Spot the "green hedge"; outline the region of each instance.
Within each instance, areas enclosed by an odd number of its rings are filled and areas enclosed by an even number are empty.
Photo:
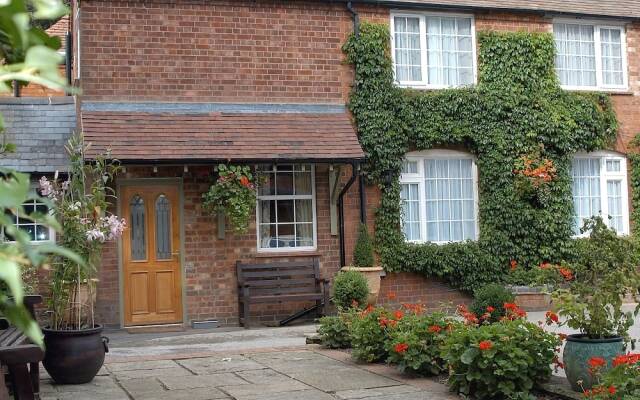
[[[401,88],[394,84],[389,46],[390,38],[387,25],[364,23],[359,36],[351,36],[343,47],[348,59],[355,69],[355,81],[349,104],[355,119],[361,143],[369,160],[366,169],[368,179],[382,188],[382,200],[376,215],[376,249],[387,271],[412,271],[443,278],[456,288],[472,291],[478,284],[499,281],[506,275],[511,259],[523,266],[538,265],[542,261],[556,262],[573,257],[570,166],[572,154],[579,151],[590,151],[607,147],[616,136],[618,124],[609,97],[599,93],[575,93],[561,90],[554,69],[554,41],[551,33],[513,33],[479,32],[479,84],[471,88],[425,91]],[[479,216],[480,232],[478,241],[444,245],[406,244],[400,228],[401,214],[399,177],[404,154],[410,151],[452,146],[465,149],[475,155],[479,173]],[[542,156],[553,161],[558,175],[551,183],[552,199],[541,206],[520,197],[514,187],[513,167],[517,158],[540,149],[542,144]],[[390,174],[394,178],[390,184],[384,177]]]

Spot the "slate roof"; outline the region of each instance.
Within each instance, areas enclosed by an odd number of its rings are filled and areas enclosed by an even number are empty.
[[[584,15],[640,19],[640,0],[522,0],[404,0],[370,1],[366,0],[362,2],[376,3],[383,3],[392,5],[405,6],[409,5],[435,7],[459,7],[500,10],[511,10],[539,12],[561,13],[575,15]]]
[[[213,161],[235,161],[290,160],[321,161],[363,159],[364,155],[349,117],[348,113],[239,113],[217,112],[194,114],[99,111],[82,111],[82,122],[85,141],[92,144],[85,158],[92,159],[110,149],[112,156],[124,162]]]
[[[15,144],[17,148],[15,153],[0,155],[0,166],[6,167],[25,172],[42,173],[50,173],[56,171],[66,171],[68,167],[68,158],[64,147],[72,133],[76,128],[76,111],[73,97],[32,98],[24,97],[13,98],[12,97],[0,98],[0,114],[4,118],[5,126],[6,141]]]

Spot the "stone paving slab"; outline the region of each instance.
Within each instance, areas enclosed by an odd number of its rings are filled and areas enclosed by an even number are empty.
[[[202,388],[226,386],[244,385],[248,384],[248,382],[231,373],[223,373],[219,374],[202,375],[192,376],[177,376],[173,377],[167,376],[157,378],[168,390],[174,390],[189,389]]]
[[[171,368],[151,369],[141,369],[133,370],[115,371],[111,374],[118,380],[136,379],[152,377],[165,378],[171,378],[187,376],[193,376],[194,374],[190,371],[174,363],[175,366]]]
[[[209,357],[180,360],[175,361],[180,365],[196,374],[201,375],[225,372],[231,372],[266,369],[266,366],[258,363],[243,356],[222,357],[218,356],[216,357]]]
[[[356,389],[336,392],[335,394],[338,399],[345,400],[358,400],[373,397],[377,397],[391,395],[404,394],[417,392],[421,391],[418,388],[407,385],[400,385],[396,386],[390,386],[381,388],[363,389]]]
[[[297,381],[293,381],[289,383],[257,384],[252,384],[233,386],[226,386],[220,387],[221,390],[238,400],[246,400],[261,396],[266,399],[271,397],[266,396],[269,395],[280,394],[285,393],[291,397],[288,398],[295,399],[302,392],[306,392],[313,389],[313,388]]]
[[[243,396],[241,400],[312,400],[335,400],[335,398],[331,395],[315,389],[308,390],[304,390],[292,392],[259,394],[253,395]]]
[[[175,368],[179,366],[172,360],[160,360],[156,361],[148,361],[132,362],[112,363],[107,365],[106,369],[111,372],[127,371],[136,370],[149,370],[156,369]]]

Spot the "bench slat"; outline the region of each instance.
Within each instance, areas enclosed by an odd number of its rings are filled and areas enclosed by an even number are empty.
[[[315,277],[313,270],[306,269],[308,270],[292,270],[284,272],[274,271],[252,272],[243,272],[241,277],[245,280],[251,280],[251,278],[275,278],[279,277],[286,278],[296,276],[302,276]]]
[[[288,295],[266,296],[250,296],[248,300],[249,303],[267,303],[280,302],[293,301],[316,300],[321,300],[324,296],[320,293],[315,294],[306,294]]]
[[[313,266],[314,260],[304,260],[302,261],[289,261],[274,263],[267,263],[255,264],[238,262],[237,264],[238,268],[245,269],[269,269],[280,268],[303,267],[308,268]]]
[[[0,335],[0,347],[6,347],[21,344],[26,341],[26,336],[24,336],[22,332],[15,327],[10,327],[2,332]]]

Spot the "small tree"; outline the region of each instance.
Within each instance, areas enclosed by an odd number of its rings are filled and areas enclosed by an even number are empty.
[[[360,224],[359,231],[354,250],[353,259],[353,263],[355,267],[363,268],[366,267],[373,267],[375,259],[374,261],[373,247],[371,239],[365,224]]]

